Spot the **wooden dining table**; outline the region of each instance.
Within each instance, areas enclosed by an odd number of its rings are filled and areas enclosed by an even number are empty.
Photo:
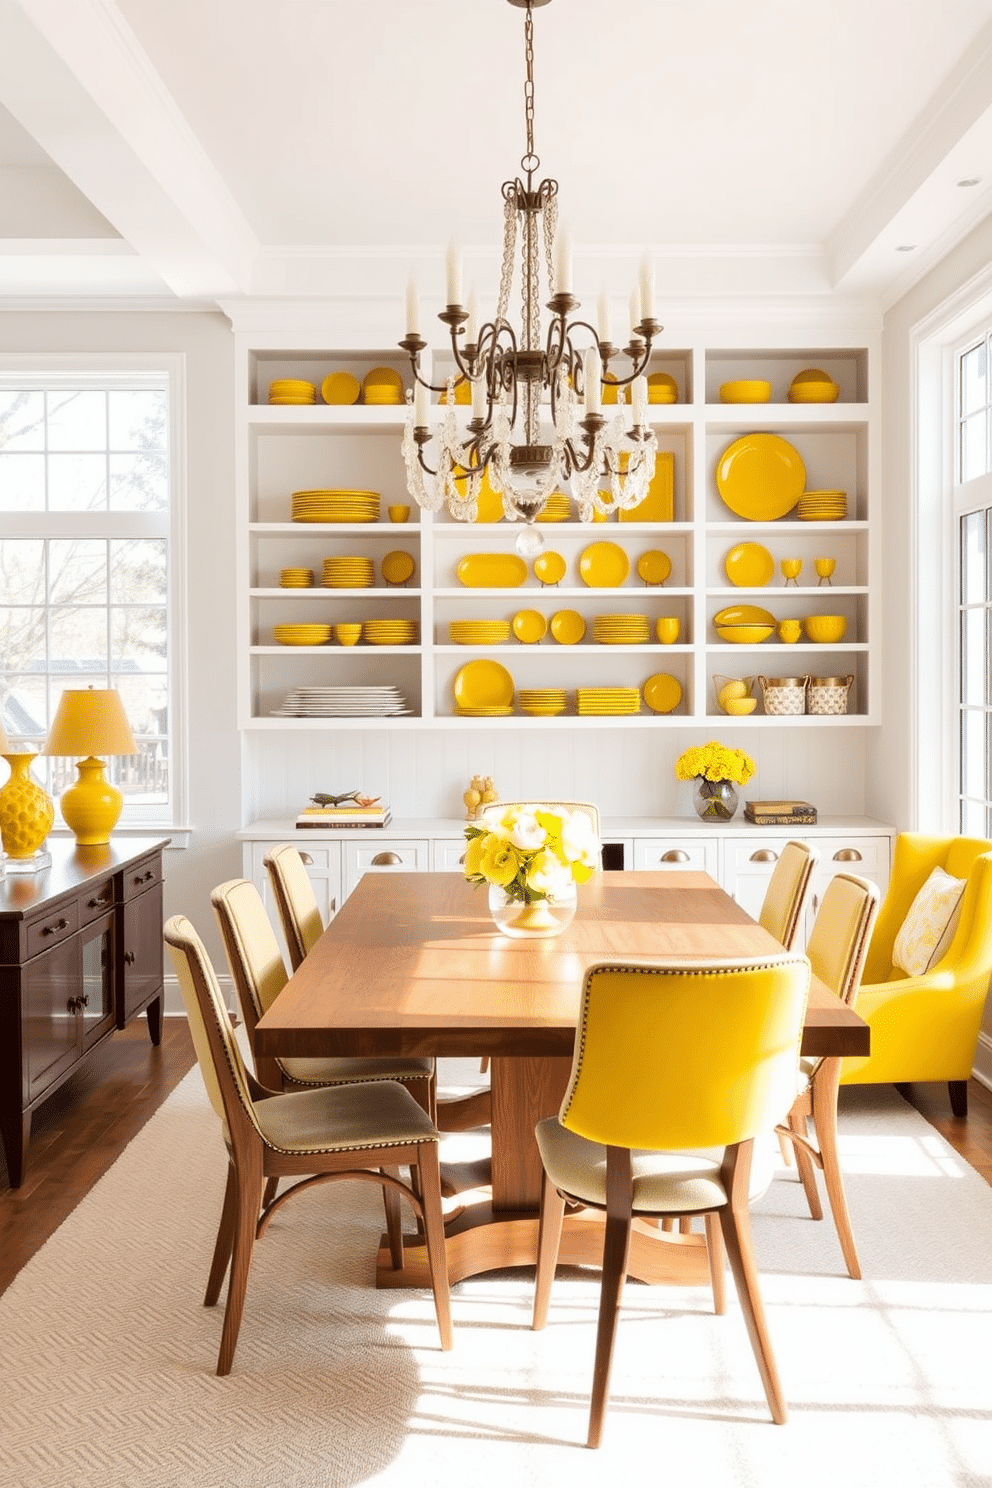
[[[536,1121],[558,1112],[569,1078],[584,972],[594,964],[635,960],[639,963],[780,955],[783,948],[704,872],[673,870],[661,872],[603,872],[580,888],[577,916],[566,930],[553,939],[510,939],[494,929],[485,893],[452,872],[366,874],[256,1028],[257,1053],[283,1057],[431,1055],[489,1057],[491,1090],[438,1104],[438,1126],[447,1131],[491,1125],[491,1159],[444,1169],[449,1211],[445,1229],[450,1280],[535,1261],[542,1167],[534,1136]],[[635,1220],[629,1273],[647,1282],[705,1284],[709,1275],[704,1235],[672,1232]],[[869,1053],[869,1027],[814,977],[802,1037],[802,1053],[834,1058]],[[559,1258],[562,1264],[600,1265],[603,1239],[600,1215],[584,1209],[566,1217]],[[430,1285],[421,1236],[407,1235],[404,1270],[395,1271],[383,1237],[376,1279],[380,1286]]]

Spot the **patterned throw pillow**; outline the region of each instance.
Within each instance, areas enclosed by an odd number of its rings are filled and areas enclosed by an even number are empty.
[[[918,893],[896,937],[893,949],[893,967],[903,970],[910,976],[923,975],[940,961],[952,941],[959,920],[965,880],[952,877],[939,867],[934,869]]]

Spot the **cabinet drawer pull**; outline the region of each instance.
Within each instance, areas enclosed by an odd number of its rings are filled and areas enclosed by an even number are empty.
[[[833,861],[842,862],[858,862],[862,861],[862,854],[856,848],[846,848],[837,851],[833,856]]]
[[[774,862],[778,860],[778,855],[774,850],[768,849],[760,849],[751,854],[749,861],[757,863],[764,862]]]
[[[466,854],[463,854],[459,857],[458,862],[459,866],[464,866],[466,858]]]
[[[135,954],[130,951],[126,951],[123,958],[126,965],[133,965],[135,961]]]
[[[371,861],[371,866],[387,866],[398,865],[402,863],[402,858],[394,852],[385,851],[375,855]]]
[[[89,994],[83,994],[70,997],[67,1001],[67,1011],[71,1013],[82,1011],[89,1003]]]
[[[306,865],[313,865],[314,861],[311,855],[305,851],[301,851],[299,854],[302,862]]]
[[[87,901],[87,908],[95,908],[112,903],[112,894],[109,888],[99,895]]]
[[[155,879],[155,871],[151,869],[142,874],[135,876],[132,883],[137,886]]]
[[[683,850],[679,849],[672,849],[662,854],[659,861],[671,863],[689,861],[689,854]]]
[[[65,918],[61,918],[50,926],[46,926],[41,930],[42,935],[50,935],[58,933],[68,928],[69,923]]]

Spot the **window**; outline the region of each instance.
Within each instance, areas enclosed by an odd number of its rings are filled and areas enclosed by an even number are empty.
[[[990,376],[990,333],[960,349],[957,358],[957,451],[954,499],[958,533],[958,773],[959,829],[970,836],[992,836],[992,613],[992,380]]]
[[[173,498],[174,376],[169,371],[7,372],[0,369],[0,717],[12,742],[40,749],[64,688],[92,686],[118,689],[140,753],[108,761],[108,774],[125,796],[123,823],[166,822],[175,816],[175,669],[170,644],[176,543],[171,542],[176,503]],[[39,758],[34,769],[55,796],[76,779],[75,761]]]

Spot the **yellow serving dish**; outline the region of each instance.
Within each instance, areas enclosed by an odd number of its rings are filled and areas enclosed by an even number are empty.
[[[763,642],[774,633],[774,626],[756,625],[718,625],[716,629],[720,638],[726,641],[741,644],[757,644]]]
[[[737,404],[744,403],[762,403],[770,401],[771,393],[771,385],[769,381],[754,379],[732,380],[720,385],[720,402]]]
[[[807,637],[815,643],[832,644],[841,642],[845,636],[847,622],[845,616],[831,615],[813,615],[805,617],[803,622]]]
[[[776,624],[775,618],[767,609],[752,605],[732,605],[718,611],[713,618],[715,626],[766,625],[772,627]]]
[[[467,554],[459,563],[455,572],[459,582],[468,587],[518,587],[525,583],[528,573],[527,563],[517,554],[497,553]]]

